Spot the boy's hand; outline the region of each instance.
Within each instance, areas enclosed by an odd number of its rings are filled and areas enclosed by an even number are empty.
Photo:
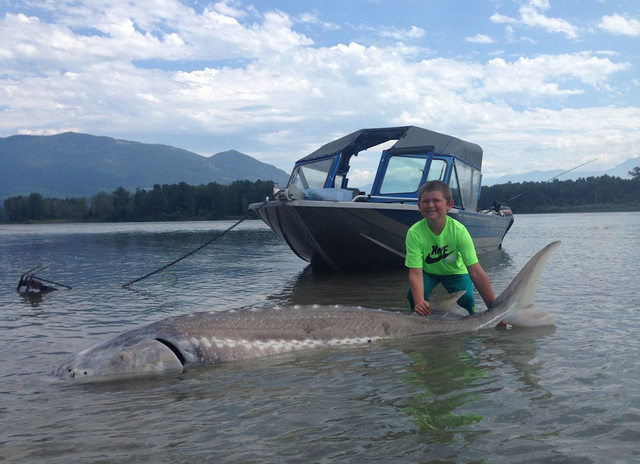
[[[430,305],[428,301],[423,301],[421,302],[416,304],[414,309],[416,313],[417,313],[424,316],[428,316],[431,314],[431,310]]]

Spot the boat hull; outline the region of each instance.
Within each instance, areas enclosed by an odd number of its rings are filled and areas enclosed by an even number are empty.
[[[404,267],[406,233],[410,226],[422,218],[415,204],[358,202],[336,202],[301,200],[277,200],[250,206],[271,229],[285,241],[296,255],[318,268],[337,270],[353,269],[370,270]],[[500,249],[503,239],[513,221],[513,217],[456,210],[451,210],[450,215],[465,225],[469,231],[479,253]]]

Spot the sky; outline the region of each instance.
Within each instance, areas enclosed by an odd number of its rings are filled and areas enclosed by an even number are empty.
[[[71,131],[178,147],[206,156],[233,149],[290,172],[294,162],[330,141],[362,128],[415,125],[479,144],[484,150],[483,175],[490,178],[539,170],[568,169],[589,161],[588,171],[607,170],[640,153],[640,0],[261,0],[257,1],[143,0],[0,0],[0,138],[18,134],[49,135]],[[377,167],[378,153],[362,152],[351,172],[352,186],[370,183]]]

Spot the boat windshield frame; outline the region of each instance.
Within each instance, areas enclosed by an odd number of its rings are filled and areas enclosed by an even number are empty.
[[[372,202],[387,202],[410,198],[417,202],[418,189],[424,182],[425,177],[430,171],[432,161],[434,154],[434,147],[425,147],[409,151],[387,150],[383,151],[371,190]]]
[[[339,155],[320,158],[306,162],[302,162],[296,163],[289,180],[287,187],[294,186],[303,191],[311,189],[330,188],[336,186],[335,179],[336,177],[335,172]],[[336,187],[341,188],[341,183]]]
[[[482,149],[477,145],[452,137],[412,126],[397,128],[361,130],[325,145],[296,163],[286,187],[303,192],[306,199],[322,199],[336,201],[356,201],[417,203],[419,187],[427,181],[442,180],[451,187],[454,198],[454,208],[476,210],[481,188],[481,175]],[[351,158],[383,141],[397,139],[392,147],[382,152],[374,180],[368,195],[356,188],[348,188],[350,163]]]

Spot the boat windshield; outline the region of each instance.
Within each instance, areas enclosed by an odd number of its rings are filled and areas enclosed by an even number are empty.
[[[288,186],[294,185],[302,190],[306,190],[312,188],[320,189],[325,187],[325,184],[332,167],[334,160],[333,158],[329,158],[310,163],[303,164],[296,167],[293,172]]]
[[[393,156],[389,159],[379,193],[385,195],[393,194],[417,192],[424,172],[426,160],[424,157],[420,158],[405,156]]]
[[[461,206],[468,210],[475,211],[477,207],[480,185],[481,176],[479,170],[456,158],[454,165],[455,171],[450,183],[456,202],[456,206]]]
[[[446,175],[448,164],[445,160],[439,159],[433,159],[427,176],[426,181],[438,180],[445,181],[446,179]]]

